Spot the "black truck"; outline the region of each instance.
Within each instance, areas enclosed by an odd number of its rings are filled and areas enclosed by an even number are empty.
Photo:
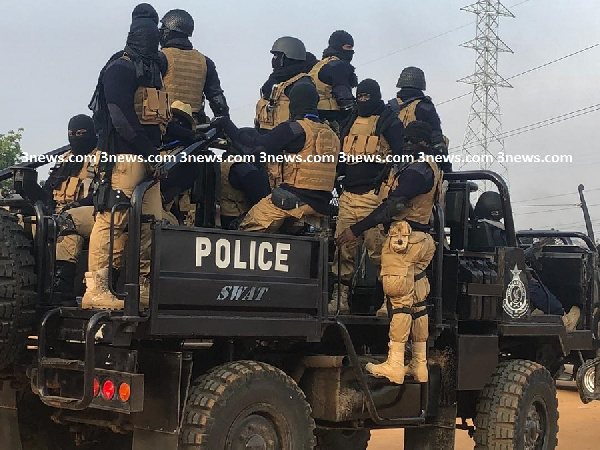
[[[139,311],[139,257],[142,196],[156,180],[139,184],[127,205],[130,214],[125,275],[116,293],[126,301],[122,311],[51,307],[51,294],[55,233],[54,220],[34,194],[35,170],[27,166],[11,169],[16,191],[0,201],[0,399],[0,434],[3,448],[192,449],[218,450],[223,449],[366,449],[372,428],[404,428],[405,449],[453,449],[455,428],[469,429],[478,449],[552,449],[557,445],[558,413],[554,378],[566,361],[580,360],[580,393],[584,402],[600,399],[598,347],[598,255],[592,241],[587,248],[569,243],[545,250],[547,278],[565,287],[559,298],[575,295],[583,310],[576,330],[568,333],[559,316],[531,314],[524,257],[527,237],[515,234],[508,188],[500,176],[488,171],[455,172],[444,175],[448,183],[443,206],[437,204],[430,224],[438,249],[427,272],[432,286],[428,299],[430,323],[428,384],[407,380],[400,386],[365,374],[364,363],[386,359],[389,319],[374,316],[382,301],[380,284],[363,279],[355,283],[350,315],[327,315],[327,305],[331,291],[331,242],[320,233],[297,236],[260,234],[214,228],[215,165],[205,162],[195,189],[197,228],[154,223],[149,311]],[[493,182],[502,197],[508,247],[495,248],[487,224],[474,223],[469,211],[478,181]],[[197,147],[209,148],[209,139]]]

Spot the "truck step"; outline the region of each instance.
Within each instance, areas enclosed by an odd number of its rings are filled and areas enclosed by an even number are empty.
[[[40,362],[41,366],[45,368],[50,368],[68,370],[78,371],[82,371],[85,366],[83,361],[79,360],[74,360],[61,358],[43,357]]]

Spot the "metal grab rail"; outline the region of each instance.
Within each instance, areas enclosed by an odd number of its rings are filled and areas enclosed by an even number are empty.
[[[74,410],[82,410],[88,407],[93,399],[93,390],[95,359],[95,336],[101,320],[110,317],[111,311],[101,311],[94,314],[86,324],[84,361],[58,358],[50,358],[46,357],[47,337],[47,327],[50,320],[53,316],[61,314],[61,308],[56,308],[47,312],[43,317],[41,322],[38,343],[37,387],[41,401],[50,406]],[[81,398],[72,398],[49,395],[46,380],[46,370],[53,368],[83,372],[83,393]]]

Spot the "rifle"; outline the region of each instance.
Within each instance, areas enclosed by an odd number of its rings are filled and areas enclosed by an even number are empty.
[[[186,159],[191,155],[197,155],[206,150],[217,138],[217,133],[218,131],[215,127],[206,132],[204,136],[198,141],[172,154],[176,158],[172,158],[167,161],[157,164],[155,168],[155,177],[160,178],[168,175],[168,173],[181,164],[189,161]]]
[[[72,149],[70,145],[66,145],[44,154],[37,157],[35,161],[27,162],[23,162],[2,170],[0,170],[0,182],[11,178],[13,175],[15,169],[23,168],[28,169],[35,169],[51,162],[57,162],[53,157],[61,155]]]

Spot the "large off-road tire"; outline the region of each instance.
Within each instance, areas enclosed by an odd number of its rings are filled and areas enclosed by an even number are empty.
[[[558,404],[554,381],[548,370],[540,364],[526,360],[512,360],[499,364],[490,381],[481,392],[476,409],[475,428],[474,438],[477,450],[550,450],[555,448],[557,444],[558,422]]]
[[[317,441],[316,450],[366,450],[370,439],[370,430],[366,429],[356,430],[328,430],[322,429],[316,431]]]
[[[253,361],[237,361],[224,364],[199,377],[190,389],[184,414],[183,426],[180,436],[180,448],[187,450],[236,450],[255,448],[273,450],[306,450],[313,449],[315,444],[314,432],[315,424],[311,416],[311,410],[303,393],[292,379],[279,369],[264,363]]]
[[[35,287],[36,278],[34,273],[35,261],[32,253],[33,243],[15,217],[5,210],[0,208],[0,372],[15,361],[19,353],[24,347],[27,337],[31,332],[35,312],[34,308],[36,300]]]

